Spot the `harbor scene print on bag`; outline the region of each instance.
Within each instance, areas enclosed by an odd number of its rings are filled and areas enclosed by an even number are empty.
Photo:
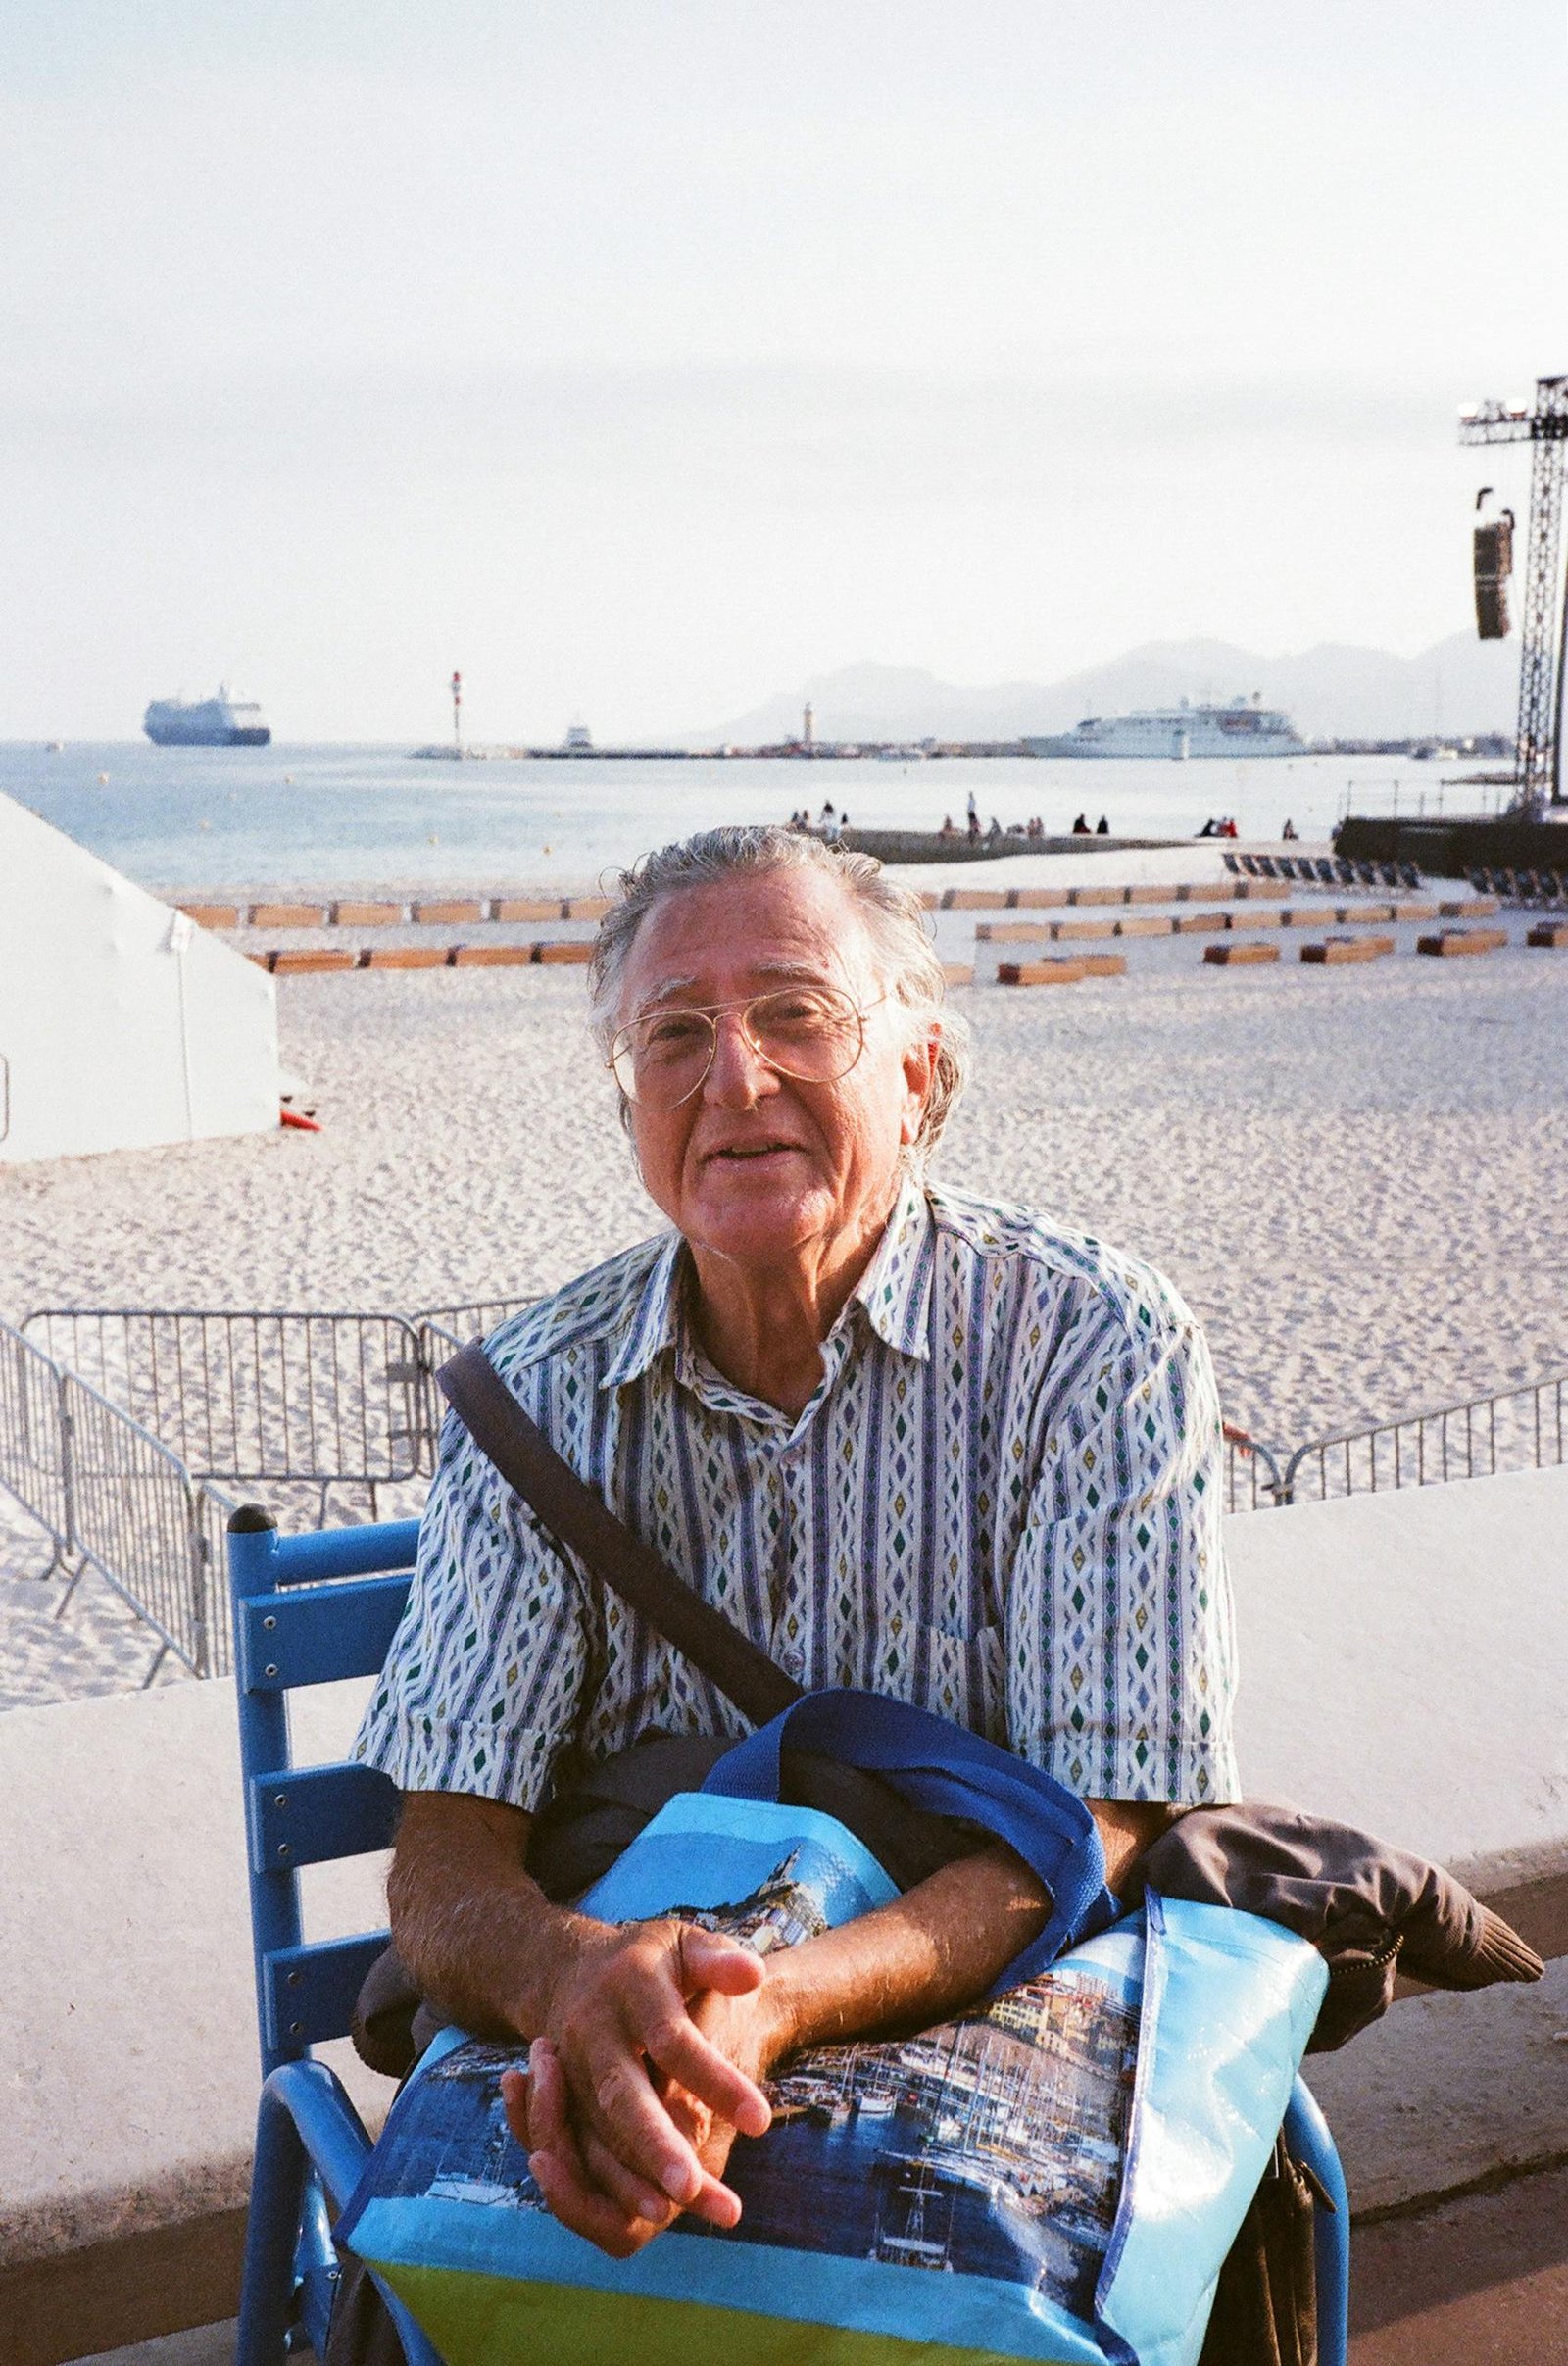
[[[741,2223],[727,2234],[687,2219],[681,2232],[717,2243],[761,2244],[1006,2281],[1087,2319],[1115,2220],[1138,2044],[1143,1937],[1126,1925],[1094,1942],[1092,1963],[1077,1957],[953,2021],[908,2038],[808,2049],[768,2086],[775,2121],[762,2139],[738,2139],[725,2174],[744,2203]],[[521,2049],[465,2039],[419,2075],[400,2101],[397,2142],[363,2195],[544,2213],[545,2206],[504,2114],[499,2074],[525,2061]],[[797,1848],[781,1859],[744,1901],[726,1908],[671,1907],[678,1917],[742,1938],[765,1954],[828,1928],[823,1872]]]

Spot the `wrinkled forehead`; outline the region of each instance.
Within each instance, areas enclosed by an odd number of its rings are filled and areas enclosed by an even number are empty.
[[[838,984],[859,993],[869,989],[877,975],[875,949],[858,904],[839,881],[818,872],[801,870],[737,877],[671,890],[651,907],[631,943],[617,999],[622,1019],[665,998],[715,1004],[802,979]]]

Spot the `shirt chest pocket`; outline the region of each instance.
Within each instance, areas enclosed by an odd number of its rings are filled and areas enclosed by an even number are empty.
[[[981,1625],[963,1633],[929,1624],[915,1629],[910,1697],[920,1705],[998,1744],[1007,1744],[1004,1631],[997,1625]]]

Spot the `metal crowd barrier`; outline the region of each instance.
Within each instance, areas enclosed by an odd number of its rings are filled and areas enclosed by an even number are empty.
[[[242,1310],[45,1308],[28,1315],[21,1329],[58,1364],[74,1371],[172,1450],[198,1478],[359,1486],[369,1491],[370,1517],[376,1517],[376,1487],[412,1479],[428,1469],[428,1426],[423,1362],[416,1325],[400,1315]]]
[[[501,1323],[537,1302],[533,1297],[491,1300],[424,1309],[412,1318],[416,1324],[428,1327],[444,1338],[460,1346],[484,1337]]]
[[[1285,1465],[1278,1496],[1280,1503],[1322,1500],[1558,1465],[1568,1461],[1568,1372],[1459,1404],[1314,1441],[1296,1450]]]
[[[60,1374],[54,1362],[18,1329],[0,1320],[0,1484],[46,1533],[54,1549],[43,1577],[68,1562],[72,1527],[71,1477]]]
[[[1274,1450],[1235,1425],[1224,1422],[1222,1431],[1225,1449],[1225,1509],[1232,1513],[1255,1510],[1265,1503],[1277,1504],[1284,1501],[1281,1469]]]
[[[66,1599],[88,1566],[152,1629],[161,1643],[143,1683],[149,1683],[170,1651],[196,1676],[220,1674],[229,1666],[226,1582],[221,1553],[215,1566],[203,1539],[199,1487],[180,1458],[116,1405],[69,1370],[60,1376],[71,1454],[73,1510],[71,1543],[79,1556]]]

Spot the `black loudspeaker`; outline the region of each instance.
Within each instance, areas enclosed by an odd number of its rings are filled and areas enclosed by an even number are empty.
[[[1511,627],[1507,597],[1507,579],[1512,569],[1512,518],[1507,513],[1499,519],[1480,524],[1474,528],[1474,586],[1478,634],[1482,640],[1505,639]]]

